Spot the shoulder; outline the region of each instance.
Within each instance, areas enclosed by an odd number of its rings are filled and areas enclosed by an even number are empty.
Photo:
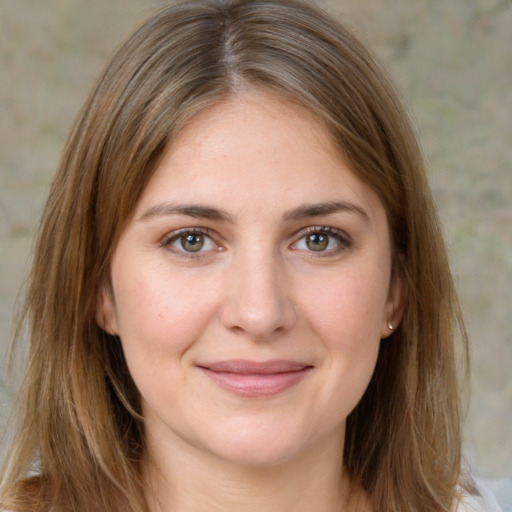
[[[463,496],[455,511],[457,512],[503,512],[489,488],[480,482],[478,482],[477,486],[480,496],[468,495]]]

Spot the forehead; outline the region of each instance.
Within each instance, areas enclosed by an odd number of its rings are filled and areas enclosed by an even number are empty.
[[[178,134],[166,152],[142,196],[138,210],[147,209],[153,202],[185,199],[204,204],[222,203],[226,206],[246,210],[256,202],[260,208],[294,208],[297,204],[323,201],[336,201],[349,196],[366,204],[366,208],[374,208],[381,203],[373,192],[353,173],[338,147],[334,144],[332,135],[322,121],[304,108],[265,92],[252,90],[226,99],[196,114]]]

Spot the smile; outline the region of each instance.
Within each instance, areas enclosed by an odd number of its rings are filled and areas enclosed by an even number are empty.
[[[225,361],[199,365],[204,374],[220,387],[238,396],[249,398],[261,398],[274,396],[298,384],[309,372],[313,366],[291,361],[278,360],[263,362],[257,362],[242,360]]]

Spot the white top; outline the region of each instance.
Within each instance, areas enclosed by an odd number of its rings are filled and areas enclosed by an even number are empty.
[[[456,512],[502,512],[502,511],[490,489],[480,482],[478,482],[478,489],[481,495],[480,497],[476,496],[470,496],[464,497],[462,502],[457,506]]]

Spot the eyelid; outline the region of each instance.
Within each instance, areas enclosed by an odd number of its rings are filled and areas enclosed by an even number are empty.
[[[173,254],[186,259],[196,259],[208,256],[213,251],[211,250],[192,252],[182,251],[177,249],[172,246],[172,242],[187,235],[201,235],[211,240],[216,247],[215,253],[222,250],[222,246],[217,242],[215,233],[211,230],[207,228],[195,227],[188,227],[172,231],[163,236],[160,243],[160,245]]]
[[[296,247],[297,244],[306,237],[313,234],[325,234],[336,239],[339,243],[339,246],[333,249],[322,251],[314,251],[312,250],[306,251],[310,257],[327,257],[339,254],[350,247],[352,244],[352,239],[346,232],[330,226],[311,226],[306,228],[305,228],[296,233],[294,237],[295,241],[292,245],[291,248],[295,250],[301,250]]]

